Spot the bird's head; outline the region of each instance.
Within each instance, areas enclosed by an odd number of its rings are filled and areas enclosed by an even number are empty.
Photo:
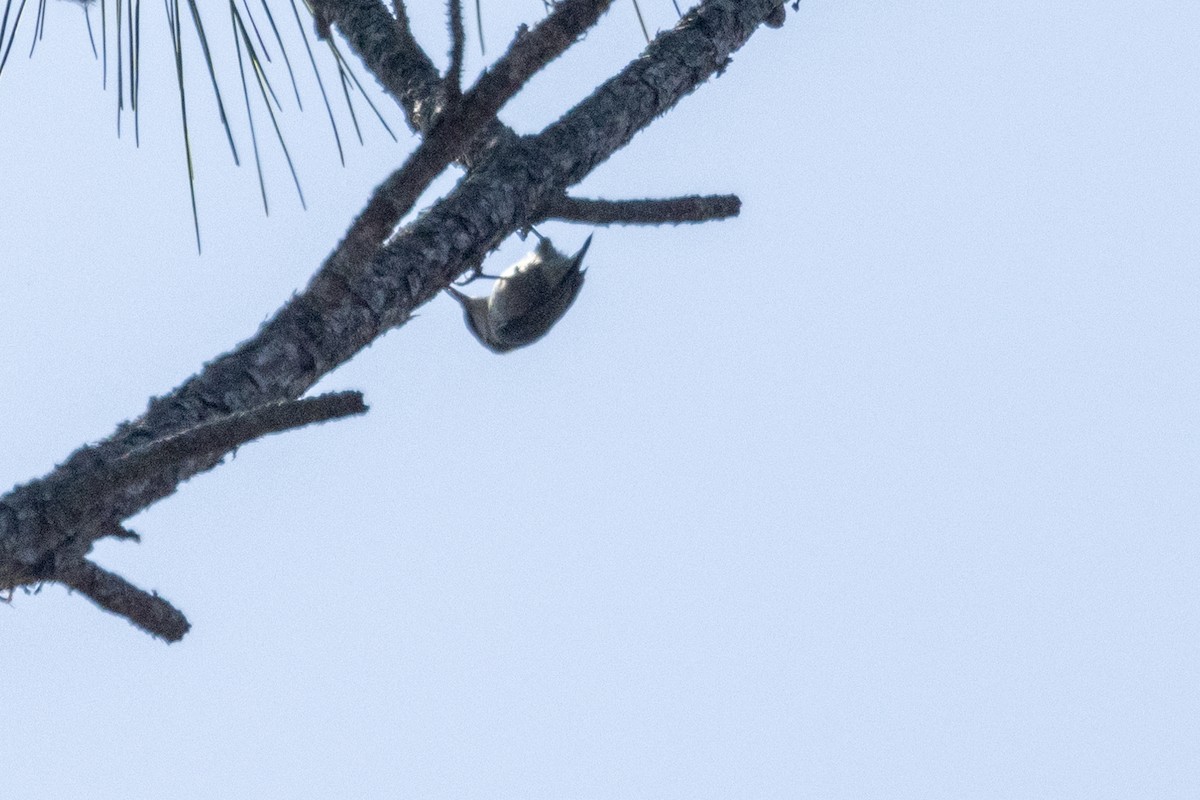
[[[506,352],[512,348],[497,339],[491,325],[488,313],[488,299],[468,296],[453,287],[447,287],[447,291],[463,307],[466,324],[475,337],[487,348],[498,353]]]

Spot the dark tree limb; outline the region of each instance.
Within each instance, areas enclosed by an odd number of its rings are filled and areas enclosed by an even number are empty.
[[[63,583],[91,597],[99,605],[170,641],[172,631],[186,632],[186,619],[169,605],[85,560],[93,540],[104,537],[140,540],[137,534],[123,527],[118,521],[140,510],[129,498],[139,497],[143,508],[173,490],[199,459],[205,463],[219,459],[241,445],[270,434],[367,411],[359,392],[341,392],[300,400],[278,402],[211,420],[183,432],[153,441],[108,461],[101,448],[84,448],[51,475],[13,490],[5,499],[5,506],[19,519],[22,506],[40,512],[27,516],[24,537],[55,536],[63,540],[55,550],[33,561],[25,559],[25,568],[0,582],[5,587],[48,581]]]
[[[456,103],[447,107],[438,117],[425,139],[400,168],[379,186],[326,265],[327,269],[342,271],[369,258],[388,237],[432,181],[460,156],[477,134],[493,122],[499,109],[520,90],[531,77],[564,51],[598,20],[613,0],[565,0],[532,30],[520,33],[502,58],[482,74],[471,89]]]
[[[206,421],[184,431],[155,440],[110,460],[101,453],[94,453],[83,468],[63,471],[51,480],[29,484],[24,490],[39,493],[43,501],[57,509],[56,524],[76,531],[91,520],[106,520],[96,530],[98,536],[130,537],[114,530],[112,521],[132,516],[160,498],[142,490],[148,484],[177,484],[191,462],[219,460],[238,447],[266,435],[366,412],[361,393],[350,391],[297,400],[278,401]],[[141,507],[120,502],[132,496],[141,498]]]
[[[462,14],[462,0],[448,0],[448,23],[451,41],[451,46],[449,56],[449,65],[445,79],[448,97],[451,103],[461,95],[463,64],[465,47],[465,33]]]
[[[100,530],[100,536],[114,538],[120,540],[126,540],[140,543],[141,539],[140,535],[122,525],[117,520],[113,520],[106,523]]]
[[[79,520],[70,504],[57,501],[55,489],[144,446],[212,420],[300,396],[327,372],[353,356],[382,333],[407,321],[416,307],[432,298],[512,233],[543,217],[554,201],[681,98],[727,66],[729,58],[774,11],[782,0],[705,0],[672,30],[657,37],[641,56],[543,132],[533,137],[504,136],[489,145],[450,194],[364,258],[344,258],[341,244],[303,292],[293,297],[251,338],[216,359],[165,397],[152,399],[144,414],[99,444],[80,449],[45,478],[14,489],[0,499],[0,589],[50,579],[90,588],[122,613],[143,615],[132,598],[164,615],[155,595],[123,595],[98,567],[79,566],[96,538],[114,533],[113,523],[174,491],[181,482],[220,463],[216,453],[191,457],[167,475],[152,471],[142,480],[124,484],[105,504],[104,513]],[[329,18],[344,31],[340,7],[380,11],[394,29],[398,22],[373,0],[317,0],[335,9]],[[439,77],[430,65],[433,81],[412,97],[417,107],[437,96]],[[533,44],[549,47],[546,42],[529,42],[529,58],[539,58]],[[493,79],[502,88],[510,78],[498,73]],[[520,36],[511,53],[520,53]],[[472,119],[460,109],[464,125]]]
[[[396,1],[394,17],[380,0],[310,0],[315,13],[338,27],[355,53],[359,55],[385,91],[394,98],[404,112],[410,129],[423,132],[432,122],[437,110],[434,105],[442,79],[430,58],[412,35],[403,3]]]
[[[551,200],[543,210],[543,219],[552,219],[601,225],[616,224],[649,225],[695,223],[724,219],[737,216],[742,203],[736,195],[689,196],[665,199],[650,199],[615,201],[572,198],[564,194]]]
[[[121,577],[85,559],[80,559],[57,570],[55,580],[87,597],[101,608],[126,619],[132,624],[152,635],[171,643],[179,641],[191,627],[185,616],[162,597],[134,586]]]
[[[291,430],[313,424],[365,413],[368,409],[360,392],[346,391],[297,400],[275,402],[205,422],[187,430],[152,442],[80,476],[78,480],[63,487],[66,492],[90,504],[102,503],[104,498],[126,494],[139,484],[158,477],[173,477],[189,460],[221,458],[241,446],[270,434]],[[123,515],[130,516],[130,509],[123,508]],[[92,515],[98,510],[90,509]]]

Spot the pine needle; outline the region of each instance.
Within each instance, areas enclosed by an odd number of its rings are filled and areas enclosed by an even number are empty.
[[[134,117],[135,137],[135,146],[140,146],[140,116],[138,108],[138,96],[140,85],[140,4],[141,0],[128,0],[127,8],[129,17],[128,22],[129,35],[130,79],[130,102]]]
[[[175,58],[185,150],[194,228],[198,253],[201,252],[201,244],[195,188],[195,173],[187,117],[187,111],[183,69],[182,41],[179,11],[179,0],[164,0],[168,11],[168,22],[170,26]]]
[[[475,6],[477,22],[477,28],[480,46],[481,48],[481,55],[486,55],[485,51],[483,27],[481,8],[481,0],[475,0]]]
[[[89,4],[83,4],[83,10],[87,31],[94,59],[98,58],[98,54],[94,38],[92,25],[90,19]]]
[[[290,0],[291,6],[315,76],[317,81],[332,129],[338,151],[341,164],[345,166],[345,159],[339,132],[316,61],[309,43],[306,29],[301,19],[295,0]],[[305,0],[307,9],[312,13],[312,9]]]
[[[307,206],[298,177],[274,112],[271,107],[269,96],[269,84],[248,32],[234,3],[230,0],[230,9],[246,50],[247,55],[254,70],[257,83],[277,138],[286,160],[298,194],[301,205],[306,210]]]
[[[195,0],[187,0],[193,23],[199,39],[213,90],[217,102],[220,119],[226,133],[227,138],[236,166],[241,164],[216,77],[213,62],[204,27]]]
[[[277,42],[280,47],[282,56],[293,88],[298,107],[302,111],[303,105],[288,54],[279,31],[275,22],[267,0],[261,0],[262,5]]]
[[[236,50],[245,106],[249,123],[255,165],[260,186],[260,191],[264,207],[264,213],[269,216],[269,207],[261,165],[253,114],[247,86],[241,44],[238,34],[235,17],[237,9],[231,3],[231,23],[233,27]]]
[[[360,146],[364,144],[362,135],[349,91],[349,84],[346,76],[346,72],[340,63],[337,63],[338,75],[344,97]]]
[[[101,0],[101,18],[102,40],[102,89],[107,91],[107,68],[108,64],[107,49],[107,0]]]
[[[32,57],[37,44],[42,38],[44,31],[45,15],[47,0],[39,0],[38,12],[35,21],[35,26],[34,33],[28,57]]]
[[[638,0],[632,0],[636,15],[640,26],[646,41],[648,44],[650,41],[650,37],[639,6]]]
[[[116,0],[116,35],[117,51],[116,55],[118,95],[117,110],[117,136],[121,137],[121,128],[122,114],[124,107],[124,60],[122,46],[122,0]],[[179,78],[182,86],[182,77]]]
[[[354,69],[347,61],[331,37],[329,45],[340,67],[350,79],[379,121],[381,125],[394,142],[399,140],[360,82]]]
[[[2,73],[16,38],[16,34],[27,0],[21,0],[21,4],[18,9],[13,21],[13,25],[8,43],[0,60],[0,73]],[[0,23],[0,45],[3,41],[3,32],[6,27],[9,16],[9,10],[11,6],[11,0],[7,1],[4,18],[2,25]]]

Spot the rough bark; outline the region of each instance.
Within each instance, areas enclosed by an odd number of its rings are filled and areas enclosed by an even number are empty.
[[[783,0],[706,0],[654,40],[641,55],[541,133],[519,137],[495,120],[495,111],[541,65],[564,49],[605,10],[610,0],[569,0],[559,5],[549,21],[517,37],[508,53],[459,100],[409,33],[402,6],[397,20],[378,0],[314,0],[317,17],[336,26],[425,139],[422,147],[437,152],[418,177],[403,168],[381,185],[348,235],[330,254],[308,284],[250,338],[209,363],[166,396],[152,399],[144,413],[98,444],[81,448],[47,476],[13,489],[0,500],[0,589],[56,580],[88,595],[95,603],[172,642],[187,630],[186,619],[164,602],[85,560],[94,540],[124,532],[120,522],[173,492],[183,481],[218,464],[230,448],[194,447],[117,481],[118,465],[215,422],[295,399],[382,334],[405,323],[413,313],[513,233],[547,217],[589,209],[613,221],[656,224],[726,216],[737,212],[736,197],[690,198],[629,205],[569,200],[564,193],[655,119],[726,66],[731,55],[768,19],[778,19]],[[395,227],[408,208],[394,198],[412,196],[456,159],[470,167],[453,192],[400,230]],[[667,213],[667,202],[681,203],[674,217]]]

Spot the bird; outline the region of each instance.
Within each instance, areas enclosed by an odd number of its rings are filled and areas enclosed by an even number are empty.
[[[467,327],[484,347],[496,353],[504,353],[531,344],[544,336],[571,306],[582,288],[586,270],[582,268],[582,262],[592,240],[591,234],[580,249],[569,257],[558,251],[548,238],[542,237],[535,250],[500,274],[487,297],[471,297],[450,286],[446,289],[462,306]]]

